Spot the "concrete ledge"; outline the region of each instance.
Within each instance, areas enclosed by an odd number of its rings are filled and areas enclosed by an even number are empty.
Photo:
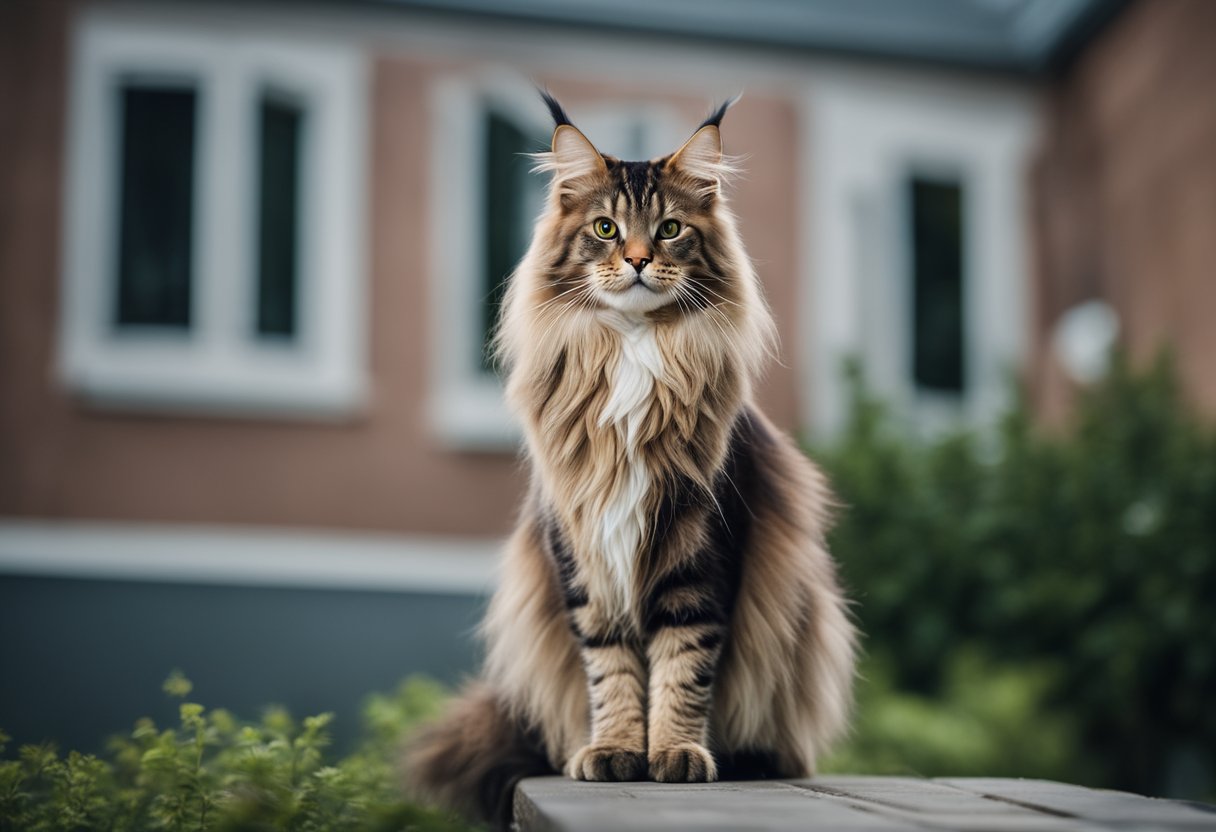
[[[520,832],[606,832],[620,830],[848,830],[979,830],[987,832],[1010,830],[1216,830],[1216,813],[1178,802],[1046,781],[979,778],[922,779],[894,777],[829,776],[805,780],[737,782],[678,785],[650,783],[584,783],[557,777],[525,779],[515,795],[515,822]]]

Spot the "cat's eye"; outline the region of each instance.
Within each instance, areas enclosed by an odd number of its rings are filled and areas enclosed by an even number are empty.
[[[681,226],[679,222],[673,219],[669,219],[662,222],[659,227],[658,234],[658,239],[671,239],[677,236],[681,230]]]
[[[616,224],[612,220],[605,218],[600,218],[593,223],[593,227],[596,234],[600,239],[609,240],[616,238],[618,232]]]

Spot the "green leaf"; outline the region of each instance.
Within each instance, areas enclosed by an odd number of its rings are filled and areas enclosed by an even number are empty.
[[[178,670],[173,670],[163,684],[163,691],[172,697],[183,698],[188,695],[193,689],[193,684]]]

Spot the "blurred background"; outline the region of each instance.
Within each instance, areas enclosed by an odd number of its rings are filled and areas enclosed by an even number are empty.
[[[825,0],[555,2],[551,0],[139,1],[8,0],[0,5],[0,725],[17,740],[93,749],[140,714],[174,714],[157,689],[171,667],[186,670],[204,700],[250,714],[275,701],[299,713],[336,710],[338,739],[350,738],[361,698],[415,672],[454,684],[476,668],[474,629],[525,483],[514,427],[484,349],[506,277],[524,248],[544,187],[521,154],[544,147],[552,127],[534,89],[549,88],[603,152],[640,159],[674,150],[716,101],[745,92],[723,126],[727,152],[746,157],[732,200],[780,327],[783,356],[760,391],[764,408],[830,470],[845,506],[833,542],[867,640],[856,733],[828,766],[854,772],[1043,776],[1199,800],[1216,796],[1216,9],[1210,0]]]

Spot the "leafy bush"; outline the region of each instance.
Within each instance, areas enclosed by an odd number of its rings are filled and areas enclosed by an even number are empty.
[[[1049,667],[1043,702],[1076,722],[1082,759],[1068,779],[1153,793],[1184,791],[1196,796],[1216,794],[1216,658],[1212,604],[1216,596],[1216,432],[1189,414],[1174,387],[1167,361],[1137,373],[1120,359],[1106,382],[1084,394],[1072,425],[1059,432],[1036,430],[1025,406],[1017,407],[994,434],[957,433],[927,444],[905,440],[888,414],[857,385],[852,423],[840,444],[816,453],[829,469],[846,507],[832,541],[871,647],[889,657],[894,688],[922,696],[941,697],[954,685],[951,657],[968,652],[1008,666]]]
[[[1055,677],[1050,667],[1000,666],[973,651],[963,651],[946,660],[942,690],[934,697],[898,690],[893,684],[890,659],[869,656],[863,665],[858,688],[858,701],[852,735],[821,767],[828,772],[916,776],[1016,776],[1072,780],[1083,764],[1076,758],[1077,728],[1074,720],[1046,704],[1044,699]]]
[[[401,734],[414,723],[435,713],[444,693],[435,683],[414,679],[405,681],[393,696],[371,696],[364,710],[369,736],[355,753],[337,762],[325,758],[331,714],[309,717],[298,723],[281,708],[269,708],[259,723],[242,723],[226,711],[182,701],[178,727],[161,729],[147,719],[139,720],[130,735],[113,738],[107,760],[73,751],[61,758],[51,746],[23,746],[14,760],[0,759],[0,830],[28,832],[76,830],[296,830],[300,832],[362,830],[455,832],[467,828],[451,818],[402,801],[393,761]],[[167,693],[184,699],[191,692],[191,682],[175,672],[164,685]],[[0,755],[9,739],[0,733]]]

